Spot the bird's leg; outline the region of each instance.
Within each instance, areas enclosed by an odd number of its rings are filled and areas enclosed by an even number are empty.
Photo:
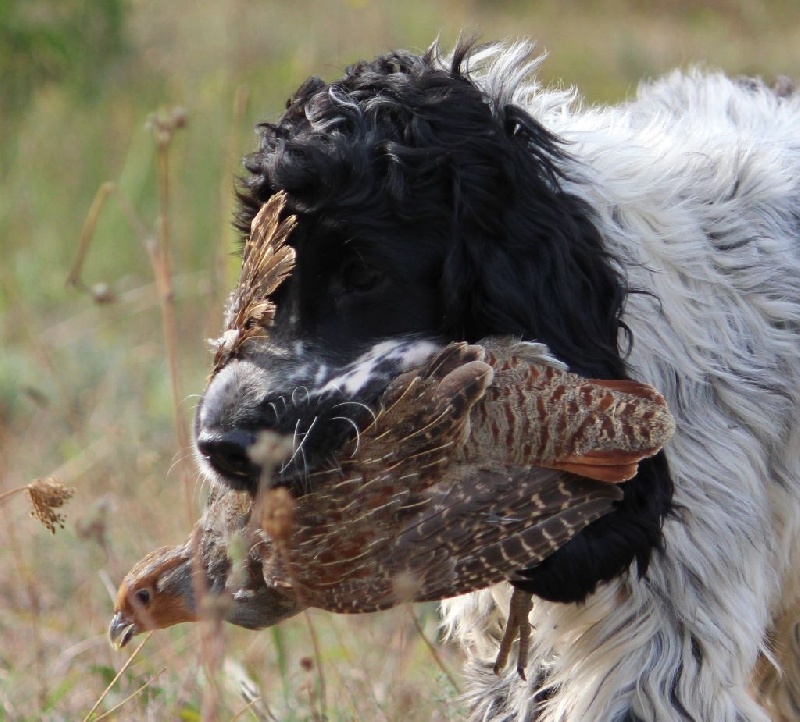
[[[530,631],[528,616],[532,608],[532,594],[514,587],[509,609],[509,616],[493,669],[494,673],[499,675],[501,671],[506,665],[514,641],[519,634],[519,646],[517,658],[517,672],[522,679],[526,681],[525,669],[528,658]]]

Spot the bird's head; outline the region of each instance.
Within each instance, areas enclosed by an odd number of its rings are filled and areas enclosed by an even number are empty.
[[[199,566],[196,562],[191,538],[185,544],[177,547],[162,547],[148,554],[129,571],[120,585],[108,633],[111,645],[121,649],[136,635],[145,631],[165,628],[183,622],[192,622],[220,611],[225,621],[249,629],[259,629],[271,626],[302,611],[303,607],[291,589],[266,585],[259,560],[249,558],[242,583],[230,587],[228,577],[230,564],[227,558],[216,560],[217,555],[206,548]],[[204,596],[197,604],[197,593]],[[199,582],[195,572],[202,574]]]
[[[192,570],[192,551],[189,544],[176,547],[162,547],[150,553],[137,563],[127,574],[119,587],[113,615],[108,632],[111,644],[119,648],[123,647],[136,635],[144,631],[165,628],[181,622],[196,621],[196,609]]]

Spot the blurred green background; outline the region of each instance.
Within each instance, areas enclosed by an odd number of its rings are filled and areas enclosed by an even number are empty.
[[[423,51],[438,34],[447,49],[463,29],[485,39],[532,37],[549,56],[541,71],[545,82],[578,86],[588,102],[618,101],[633,91],[638,81],[678,65],[701,64],[736,74],[800,77],[800,3],[795,0],[404,0],[236,0],[204,4],[182,0],[0,0],[0,493],[52,475],[77,488],[64,529],[54,537],[29,517],[22,495],[0,506],[0,720],[82,720],[127,655],[111,654],[103,640],[115,586],[134,560],[159,545],[181,541],[198,513],[202,491],[179,471],[190,452],[176,442],[169,376],[157,293],[141,236],[115,196],[100,208],[82,276],[88,285],[106,284],[115,302],[101,303],[65,284],[93,198],[104,181],[112,181],[150,235],[159,210],[156,145],[146,122],[152,113],[181,108],[188,120],[169,148],[169,242],[174,274],[182,417],[188,420],[211,364],[204,342],[218,331],[225,290],[236,279],[235,240],[228,223],[239,160],[255,143],[252,127],[260,120],[276,118],[293,89],[311,72],[332,79],[350,62],[399,46]],[[164,666],[162,676],[109,717],[116,719],[231,719],[244,708],[234,680],[246,673],[276,719],[318,719],[314,677],[297,660],[313,654],[307,627],[302,619],[258,635],[229,630],[221,698],[208,702],[209,683],[198,669],[194,632],[184,629],[157,634],[99,707],[107,711]],[[354,621],[314,614],[323,642],[329,719],[447,720],[461,717],[453,690],[403,610]],[[418,609],[428,637],[435,637],[435,609]],[[456,652],[444,648],[445,664],[458,669]]]

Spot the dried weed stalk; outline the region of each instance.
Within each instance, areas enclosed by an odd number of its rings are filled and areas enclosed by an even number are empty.
[[[130,225],[140,240],[147,254],[158,292],[169,373],[177,443],[181,452],[190,448],[190,436],[182,408],[183,393],[180,385],[177,323],[175,311],[175,296],[170,257],[171,236],[169,219],[170,215],[170,149],[175,133],[187,126],[187,112],[181,108],[150,114],[145,127],[152,133],[156,147],[159,210],[153,229],[144,221],[124,196],[115,182],[106,182],[98,189],[82,229],[76,258],[67,279],[67,284],[87,293],[99,304],[115,301],[115,294],[108,284],[102,283],[89,286],[82,280],[82,271],[100,214],[109,198],[113,196]],[[185,490],[187,511],[192,508],[192,493],[193,473],[188,454],[181,453],[178,458],[179,473]]]

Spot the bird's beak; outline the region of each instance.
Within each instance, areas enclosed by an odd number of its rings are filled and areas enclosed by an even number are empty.
[[[108,634],[110,644],[117,649],[122,649],[139,631],[136,624],[130,621],[123,615],[122,611],[118,611],[114,615],[109,625]]]

